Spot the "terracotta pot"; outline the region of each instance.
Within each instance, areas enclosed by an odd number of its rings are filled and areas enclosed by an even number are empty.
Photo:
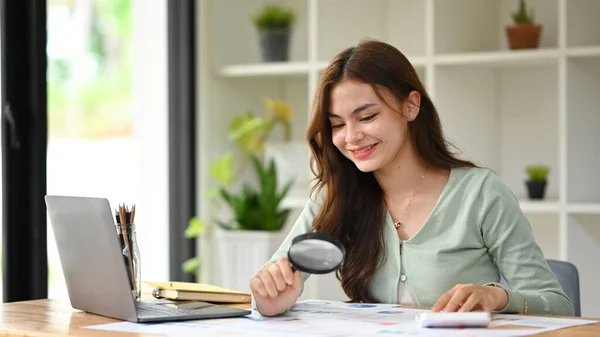
[[[538,48],[540,38],[542,29],[542,25],[512,25],[506,27],[506,32],[510,49],[533,49]]]

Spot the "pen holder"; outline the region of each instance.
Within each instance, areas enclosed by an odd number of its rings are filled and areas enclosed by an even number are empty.
[[[128,272],[128,278],[134,300],[138,302],[141,298],[141,267],[140,254],[137,239],[135,224],[124,224],[126,225],[117,224],[116,228],[125,265]]]

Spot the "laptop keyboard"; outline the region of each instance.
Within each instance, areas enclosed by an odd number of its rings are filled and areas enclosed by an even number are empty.
[[[165,306],[164,304],[153,303],[143,302],[135,302],[137,311],[139,317],[175,317],[184,315],[188,315],[194,312],[196,310],[177,309],[179,308]]]

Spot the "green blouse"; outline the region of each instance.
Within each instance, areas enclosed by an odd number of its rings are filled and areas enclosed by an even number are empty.
[[[509,313],[524,312],[526,299],[528,304],[528,314],[574,315],[573,303],[566,295],[546,261],[534,238],[528,221],[513,194],[494,172],[488,169],[480,168],[459,168],[451,170],[449,179],[428,219],[417,233],[408,240],[400,240],[388,212],[384,229],[387,259],[376,271],[368,287],[369,294],[379,303],[398,303],[398,286],[401,281],[417,306],[431,307],[443,293],[460,283],[503,286],[500,282],[502,274],[508,286],[508,305],[498,312]],[[308,231],[319,208],[319,200],[311,198],[282,244],[273,256],[272,262],[286,255],[292,239]],[[305,282],[310,275],[303,274]]]

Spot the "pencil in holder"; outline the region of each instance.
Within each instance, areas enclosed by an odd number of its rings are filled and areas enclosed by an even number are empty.
[[[141,300],[141,260],[137,238],[136,227],[134,220],[135,212],[135,206],[131,209],[121,205],[117,211],[116,218],[117,222],[116,229],[120,244],[124,262],[128,276],[130,288],[132,292],[133,299],[137,301]],[[125,223],[121,223],[121,219],[125,219]]]

